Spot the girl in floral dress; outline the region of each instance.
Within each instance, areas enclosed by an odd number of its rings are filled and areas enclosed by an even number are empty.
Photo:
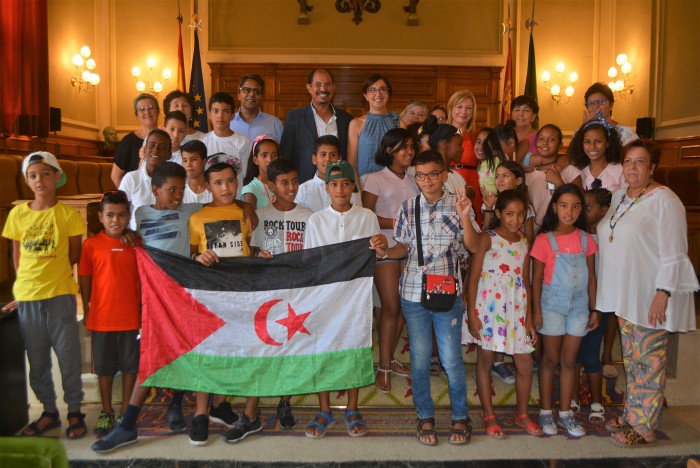
[[[527,214],[527,202],[523,193],[517,190],[505,190],[499,194],[495,206],[495,216],[490,230],[481,234],[479,249],[473,256],[468,283],[468,299],[467,322],[469,333],[478,343],[476,378],[479,397],[483,408],[483,422],[487,435],[501,440],[505,435],[494,414],[492,403],[491,384],[491,371],[496,353],[501,352],[512,355],[516,368],[516,400],[517,404],[516,423],[532,435],[542,435],[541,429],[528,415],[527,408],[532,382],[532,346],[537,338],[529,305],[529,275],[522,273],[529,272],[528,242],[521,230]]]

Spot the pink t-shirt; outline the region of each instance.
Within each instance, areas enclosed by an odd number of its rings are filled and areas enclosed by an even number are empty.
[[[395,219],[403,202],[418,195],[419,189],[415,181],[414,176],[406,174],[403,179],[394,174],[387,166],[381,171],[369,174],[363,185],[363,190],[373,194],[378,197],[374,210],[377,216],[391,219]],[[394,234],[393,229],[382,229],[381,232],[387,237],[389,248],[397,243],[393,237]]]
[[[544,263],[544,280],[547,285],[551,284],[556,258],[550,242],[547,233],[541,233],[536,238],[532,249],[530,253],[531,257],[536,259]],[[574,232],[564,235],[554,235],[558,245],[559,251],[567,253],[581,253],[581,247],[582,241],[581,234],[584,232],[577,228]],[[594,255],[598,251],[598,247],[594,239],[590,234],[586,233],[587,238],[587,247],[586,256]]]

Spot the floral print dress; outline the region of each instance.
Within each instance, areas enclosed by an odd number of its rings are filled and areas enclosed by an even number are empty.
[[[482,323],[481,339],[478,343],[483,349],[508,354],[530,353],[534,350],[527,339],[526,319],[527,309],[527,294],[523,276],[523,267],[528,250],[526,237],[522,236],[518,242],[510,242],[500,236],[493,231],[487,231],[491,239],[491,248],[486,252],[483,263],[481,276],[478,283],[475,307],[477,315]],[[464,344],[475,341],[468,331],[466,313],[463,325],[462,340]]]

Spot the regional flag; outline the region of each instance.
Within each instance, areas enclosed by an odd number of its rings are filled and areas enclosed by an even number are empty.
[[[373,361],[371,351],[372,295],[374,255],[367,238],[353,241],[278,255],[272,259],[244,258],[223,259],[209,268],[193,260],[148,247],[138,249],[139,270],[142,280],[142,335],[139,383],[144,385],[240,396],[272,396],[302,394],[361,387],[374,383]]]
[[[200,50],[197,31],[195,27],[194,34],[194,47],[190,78],[189,91],[193,98],[195,103],[195,109],[193,109],[193,129],[206,133],[208,132],[207,112],[206,111],[207,108],[202,70]]]
[[[512,69],[512,52],[511,39],[509,35],[508,42],[508,49],[505,74],[504,78],[503,97],[501,123],[505,124],[511,118],[511,105],[514,98],[514,87]]]

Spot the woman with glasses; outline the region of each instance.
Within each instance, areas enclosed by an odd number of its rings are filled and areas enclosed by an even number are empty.
[[[472,187],[478,187],[477,159],[474,151],[475,129],[475,119],[477,112],[476,100],[472,92],[468,90],[459,90],[454,93],[448,101],[447,106],[448,114],[446,123],[453,125],[461,133],[463,150],[461,158],[450,165],[450,169],[455,170]],[[476,195],[473,201],[475,207],[480,207],[482,204],[482,197],[480,191],[476,190]],[[480,225],[482,221],[481,210],[477,210],[477,221]]]
[[[350,123],[348,133],[348,160],[354,167],[358,175],[358,184],[361,188],[362,181],[361,177],[366,174],[380,171],[384,168],[375,162],[374,157],[379,147],[382,138],[386,132],[392,128],[397,128],[401,126],[397,113],[388,109],[388,101],[392,93],[391,83],[386,76],[375,74],[368,77],[363,84],[362,92],[369,105],[369,112],[363,116],[353,119]]]
[[[133,100],[134,113],[140,125],[139,129],[126,135],[119,143],[115,155],[111,174],[111,178],[117,188],[125,174],[138,169],[140,160],[139,151],[143,145],[144,141],[151,131],[157,128],[159,113],[159,105],[155,96],[147,93],[142,93]]]
[[[612,112],[614,104],[614,96],[612,91],[608,85],[599,82],[592,85],[587,89],[584,98],[584,104],[586,109],[584,112],[583,125],[593,120],[599,120],[603,119],[614,126],[620,138],[621,145],[623,146],[630,142],[639,138],[635,131],[631,128],[623,125],[612,119]]]
[[[537,129],[533,126],[538,117],[539,107],[537,101],[530,96],[522,95],[516,97],[511,104],[511,117],[515,124],[515,129],[517,137],[519,143],[517,151],[517,158],[520,163],[526,157],[527,153],[536,154],[537,150],[536,145]]]

